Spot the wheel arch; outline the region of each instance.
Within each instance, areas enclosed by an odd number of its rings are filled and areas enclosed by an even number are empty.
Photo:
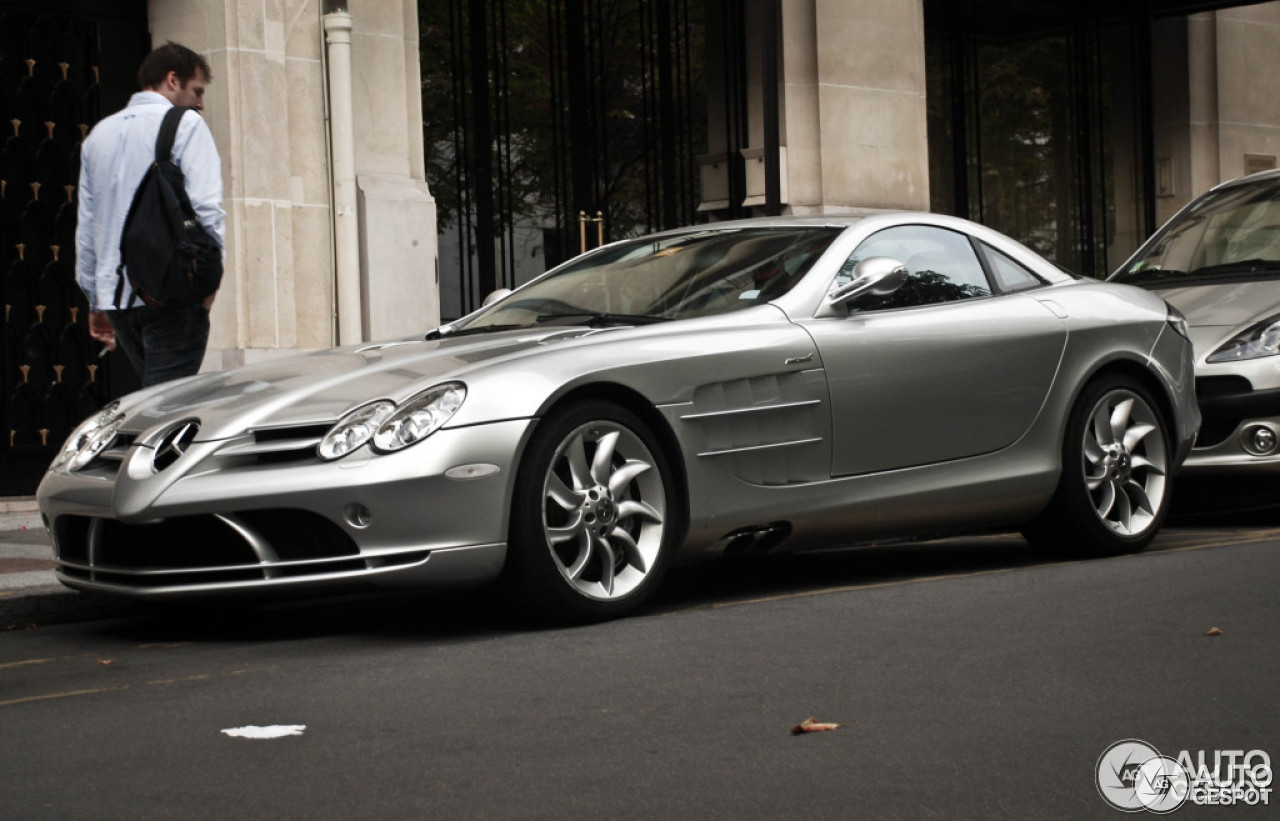
[[[538,423],[555,414],[558,410],[580,402],[594,400],[610,401],[623,407],[640,417],[657,439],[667,459],[676,483],[675,494],[681,525],[681,543],[687,534],[690,517],[688,479],[686,474],[683,453],[676,436],[670,425],[649,399],[633,388],[614,382],[594,382],[575,386],[566,392],[550,398],[538,412]],[[535,425],[521,447],[521,463],[530,438]]]
[[[1132,378],[1148,391],[1157,405],[1158,410],[1166,425],[1166,435],[1170,437],[1169,446],[1175,448],[1177,444],[1173,439],[1177,419],[1174,400],[1169,391],[1169,387],[1143,363],[1133,359],[1117,358],[1103,364],[1082,381],[1072,401],[1072,407],[1088,385],[1103,377],[1111,375],[1122,375]]]

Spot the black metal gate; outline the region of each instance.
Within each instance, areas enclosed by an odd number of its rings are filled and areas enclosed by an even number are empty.
[[[472,310],[493,288],[511,285],[601,242],[695,221],[698,202],[696,153],[706,151],[703,3],[699,0],[425,0],[419,3],[427,176],[437,203],[442,241],[457,242],[456,272],[442,265],[442,312],[450,318]]]
[[[0,4],[0,290],[4,313],[0,360],[0,496],[30,495],[57,447],[80,420],[102,406],[113,393],[111,382],[111,367],[87,333],[87,304],[75,281],[75,231],[80,142],[101,116],[123,106],[136,86],[135,72],[149,45],[145,2],[9,2]]]

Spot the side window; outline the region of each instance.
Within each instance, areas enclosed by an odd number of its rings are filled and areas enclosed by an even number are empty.
[[[1046,283],[1024,266],[987,244],[981,243],[982,250],[987,259],[998,287],[1003,292],[1013,292],[1041,286]]]
[[[988,296],[991,290],[982,267],[967,237],[957,232],[931,226],[911,225],[886,229],[873,235],[860,244],[839,272],[837,283],[850,281],[854,267],[862,260],[878,256],[891,257],[904,263],[910,272],[906,283],[894,293],[887,296],[863,296],[850,303],[851,309],[863,311],[910,307]]]

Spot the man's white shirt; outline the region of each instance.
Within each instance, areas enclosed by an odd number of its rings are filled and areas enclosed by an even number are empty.
[[[141,180],[155,158],[155,144],[163,117],[172,105],[162,94],[143,90],[133,95],[126,108],[100,121],[82,144],[78,213],[76,279],[94,311],[116,310],[120,241],[130,204]],[[187,194],[198,219],[216,238],[220,247],[225,247],[225,213],[221,207],[222,185],[220,158],[208,126],[196,112],[188,111],[179,124],[173,147],[173,159],[185,176]],[[133,292],[126,278],[120,296],[120,307],[130,307]]]

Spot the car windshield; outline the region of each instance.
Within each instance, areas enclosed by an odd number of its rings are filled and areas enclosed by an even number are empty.
[[[1280,273],[1280,180],[1269,179],[1249,184],[1232,186],[1205,197],[1151,239],[1113,280],[1134,284],[1178,285],[1185,281],[1209,281]]]
[[[620,242],[579,258],[454,327],[452,333],[527,327],[541,324],[598,326],[655,322],[721,314],[746,308],[781,296],[797,283],[843,229],[829,226],[794,226],[715,229]]]

